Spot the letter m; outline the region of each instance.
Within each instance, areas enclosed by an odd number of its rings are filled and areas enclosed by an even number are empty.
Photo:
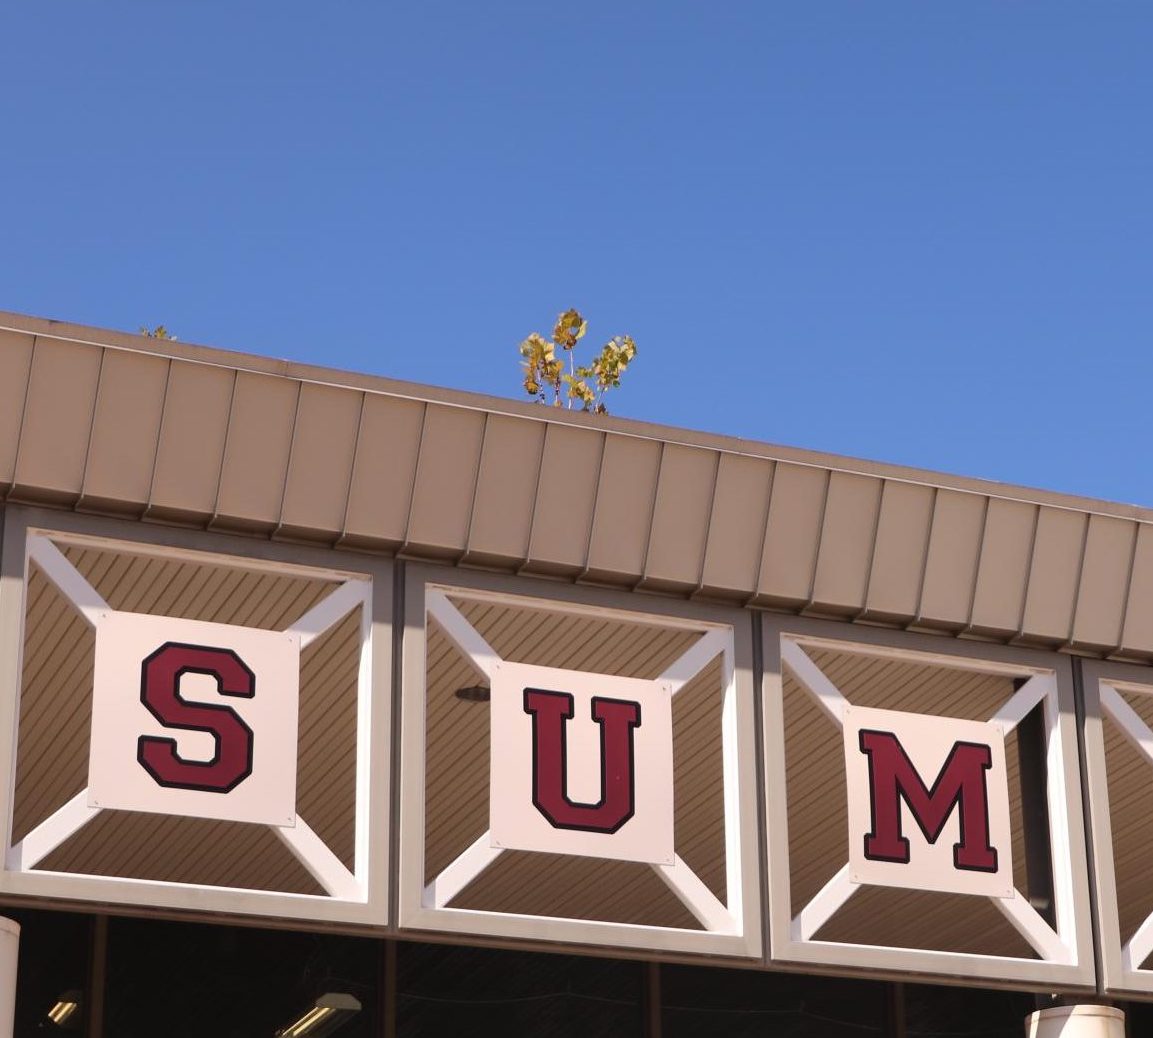
[[[860,751],[868,756],[871,829],[864,837],[864,852],[866,859],[904,864],[910,861],[910,842],[902,833],[901,799],[908,805],[911,814],[929,843],[935,843],[954,809],[959,812],[960,839],[952,849],[956,869],[996,873],[999,855],[991,845],[987,773],[993,762],[989,745],[956,741],[930,789],[926,787],[894,732],[861,729],[859,735]]]

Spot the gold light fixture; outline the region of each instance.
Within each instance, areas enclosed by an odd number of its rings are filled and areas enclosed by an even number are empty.
[[[345,993],[324,993],[294,1021],[276,1032],[276,1038],[319,1038],[332,1034],[350,1018],[362,1008],[360,1001],[352,995]]]
[[[62,994],[57,1001],[48,1011],[47,1017],[55,1026],[63,1029],[75,1026],[77,1022],[75,1018],[81,1002],[81,995],[79,991],[71,990]]]

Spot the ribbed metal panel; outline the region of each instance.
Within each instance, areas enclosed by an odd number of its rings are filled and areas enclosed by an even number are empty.
[[[1142,660],[1153,660],[1153,515],[1143,510],[834,457],[298,366],[0,314],[0,493],[22,500],[485,566],[684,596],[700,595],[746,604]]]

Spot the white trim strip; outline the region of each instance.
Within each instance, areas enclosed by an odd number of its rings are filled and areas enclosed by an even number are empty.
[[[794,941],[810,941],[825,923],[844,906],[851,897],[860,889],[860,885],[852,882],[849,877],[849,866],[847,862],[801,910],[792,920],[790,925],[791,937]]]
[[[342,584],[308,611],[287,629],[286,633],[299,635],[301,649],[305,648],[357,606],[367,607],[367,597],[371,586],[367,581],[355,580]]]
[[[1148,760],[1153,762],[1153,731],[1113,686],[1105,682],[1100,682],[1100,691],[1101,705],[1119,727],[1121,732],[1134,748]]]
[[[424,888],[422,902],[423,906],[440,909],[444,908],[467,886],[503,852],[503,848],[491,846],[491,834],[487,829],[480,837],[443,870]]]
[[[102,809],[88,806],[88,789],[85,788],[28,833],[21,841],[10,848],[6,857],[6,868],[11,871],[24,871],[32,868],[55,849],[91,820]]]
[[[1024,718],[1031,711],[1047,696],[1056,692],[1055,674],[1034,675],[1005,702],[995,715],[989,718],[989,722],[1002,726],[1006,735],[1013,731]]]
[[[674,855],[673,865],[652,865],[653,869],[708,932],[739,936],[739,928],[730,912],[713,893],[687,865],[679,855]]]
[[[1123,967],[1127,972],[1140,969],[1141,965],[1153,950],[1153,913],[1140,926],[1122,950]]]
[[[331,897],[351,901],[361,901],[365,900],[362,886],[342,862],[298,814],[292,828],[271,827],[295,856],[313,877]]]
[[[457,647],[469,657],[477,668],[491,681],[494,665],[502,661],[496,653],[441,591],[428,589],[426,593],[425,603],[428,614],[434,617]]]
[[[355,806],[354,873],[361,884],[367,881],[370,850],[370,826],[372,789],[371,772],[372,750],[372,691],[373,621],[371,603],[371,585],[367,585],[361,614],[357,690],[356,779]]]
[[[1073,964],[1073,957],[1069,949],[1059,937],[1018,890],[1014,889],[1012,898],[990,897],[991,901],[1045,962],[1068,965]]]
[[[738,695],[734,663],[734,650],[731,644],[726,646],[723,659],[722,748],[724,823],[727,908],[732,920],[744,921],[744,909],[741,843],[741,814],[742,804],[739,749],[740,727],[738,708]]]
[[[662,673],[657,680],[670,682],[672,686],[671,690],[674,695],[691,680],[720,653],[730,650],[732,639],[731,631],[724,629],[713,629],[700,638]]]
[[[39,565],[47,577],[93,627],[98,623],[100,613],[110,611],[108,604],[48,538],[41,535],[33,535],[28,538],[28,556]]]
[[[786,638],[781,640],[781,658],[783,663],[787,664],[797,679],[810,693],[835,723],[843,727],[844,711],[849,705],[848,701],[817,666],[797,642]]]

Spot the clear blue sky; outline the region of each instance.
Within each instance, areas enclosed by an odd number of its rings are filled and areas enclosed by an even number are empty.
[[[586,311],[594,341],[627,330],[641,353],[611,409],[629,417],[1151,505],[1153,498],[1153,7],[1147,0],[1108,2],[626,2],[295,2],[11,0],[0,14],[0,308],[121,329],[164,322],[183,339],[501,395],[518,394],[517,341],[570,305]]]

